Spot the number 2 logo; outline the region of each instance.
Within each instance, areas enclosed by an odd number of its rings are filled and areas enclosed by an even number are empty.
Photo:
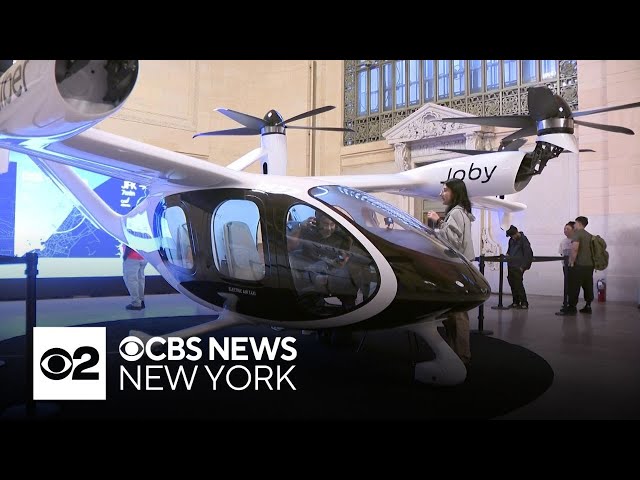
[[[99,372],[86,372],[85,370],[89,369],[97,364],[99,360],[99,353],[96,348],[89,346],[83,346],[76,349],[72,356],[65,350],[61,348],[52,348],[46,351],[42,356],[40,360],[40,368],[43,374],[48,378],[52,380],[61,380],[67,377],[73,370],[72,380],[95,380],[99,379]],[[81,360],[85,355],[89,355],[88,359],[82,361],[74,366],[74,360]]]

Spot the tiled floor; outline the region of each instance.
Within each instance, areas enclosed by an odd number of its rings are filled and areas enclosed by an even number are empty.
[[[494,337],[525,347],[543,357],[553,368],[555,377],[552,385],[543,395],[527,405],[500,418],[505,419],[640,419],[640,311],[635,304],[611,302],[594,304],[592,315],[580,314],[573,317],[554,316],[561,303],[560,297],[529,296],[530,310],[496,310],[489,308],[498,303],[497,297],[491,298],[484,306],[483,331],[492,331]],[[122,297],[60,299],[39,301],[37,307],[37,326],[64,326],[133,318],[199,315],[212,313],[179,294],[146,296],[147,308],[141,312],[124,310],[129,299]],[[1,302],[0,307],[0,340],[25,334],[25,302]],[[478,310],[470,312],[472,328],[478,329]],[[507,306],[512,300],[506,295],[502,303]]]

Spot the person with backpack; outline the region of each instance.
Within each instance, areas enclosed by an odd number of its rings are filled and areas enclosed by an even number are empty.
[[[505,235],[510,238],[508,245],[507,256],[511,257],[507,260],[508,268],[508,273],[507,278],[512,291],[513,301],[508,308],[525,309],[529,308],[526,292],[523,282],[524,273],[531,268],[533,257],[533,252],[529,241],[525,234],[517,229],[518,228],[511,224]]]
[[[581,287],[584,293],[585,307],[579,310],[582,313],[592,314],[591,302],[594,298],[593,282],[594,262],[593,264],[591,245],[593,236],[585,228],[588,224],[588,218],[583,216],[578,216],[575,220],[574,231],[568,265],[568,306],[555,313],[560,316],[577,315],[577,305],[579,297]]]
[[[144,301],[145,283],[145,268],[148,262],[135,250],[126,245],[123,245],[123,278],[132,302],[124,307],[128,310],[143,310],[146,306]]]

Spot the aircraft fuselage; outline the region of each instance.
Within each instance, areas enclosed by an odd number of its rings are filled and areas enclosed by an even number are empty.
[[[176,289],[202,304],[220,310],[227,309],[252,321],[307,328],[325,328],[347,326],[358,329],[389,328],[431,319],[450,309],[468,310],[482,304],[490,294],[489,284],[475,267],[435,235],[434,231],[407,214],[364,192],[346,187],[314,187],[306,196],[238,188],[198,190],[172,194],[161,198],[150,196],[136,210],[150,212],[150,233],[136,232],[130,221],[125,229],[130,235],[130,245],[145,252],[148,259]],[[340,242],[327,247],[318,239],[294,246],[297,230],[306,219],[315,216],[317,211],[328,215],[335,224],[335,235],[340,235],[350,247],[342,251]],[[157,252],[150,252],[152,243],[157,246]]]

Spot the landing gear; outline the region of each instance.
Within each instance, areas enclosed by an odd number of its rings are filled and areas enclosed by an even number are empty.
[[[345,347],[353,345],[353,339],[352,332],[347,329],[324,329],[322,330],[318,330],[318,338],[321,343],[325,345],[336,347]]]
[[[452,386],[463,383],[467,375],[467,371],[465,366],[458,356],[445,341],[437,330],[438,322],[432,321],[433,322],[422,323],[409,327],[412,331],[425,340],[435,355],[435,359],[416,363],[414,373],[415,380],[424,383],[436,385]]]

